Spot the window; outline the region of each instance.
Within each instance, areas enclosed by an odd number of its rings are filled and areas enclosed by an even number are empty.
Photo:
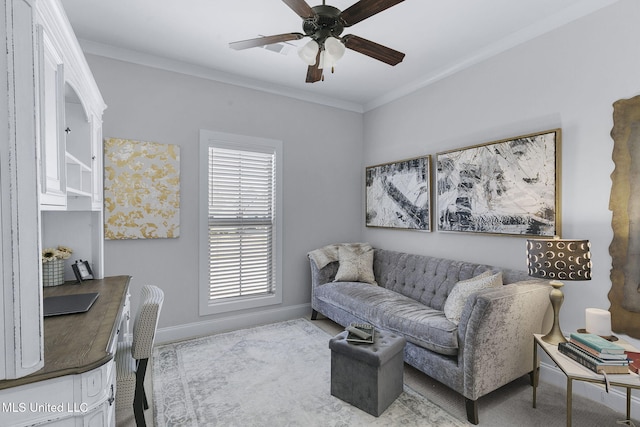
[[[282,145],[280,141],[225,134],[202,130],[200,137],[201,152],[200,233],[200,315],[209,314],[282,303],[281,274],[281,223],[280,218]]]

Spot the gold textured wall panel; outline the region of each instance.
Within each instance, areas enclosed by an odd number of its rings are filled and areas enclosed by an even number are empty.
[[[630,99],[620,100],[614,103],[614,124],[611,134],[614,141],[613,156],[615,168],[611,175],[612,187],[610,198],[610,209],[613,213],[612,224],[614,235],[609,251],[612,258],[611,280],[613,284],[608,296],[611,303],[612,331],[626,334],[640,339],[640,135],[640,95]]]
[[[112,138],[106,138],[104,144],[104,191],[105,239],[133,239],[178,238],[180,230],[180,151],[177,145]]]

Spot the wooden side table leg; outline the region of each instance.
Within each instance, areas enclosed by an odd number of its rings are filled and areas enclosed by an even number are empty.
[[[567,391],[566,389],[567,396],[566,398],[567,402],[566,407],[567,405],[567,427],[571,427],[572,423],[572,380],[568,375],[567,378]]]

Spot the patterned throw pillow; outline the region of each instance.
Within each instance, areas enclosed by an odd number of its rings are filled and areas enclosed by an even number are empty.
[[[456,324],[460,321],[461,315],[467,300],[470,295],[487,288],[503,286],[502,276],[502,272],[494,273],[488,271],[469,279],[457,282],[447,298],[444,308],[444,313],[447,319]]]
[[[334,281],[339,282],[363,282],[377,285],[373,271],[373,258],[374,252],[372,248],[364,250],[360,247],[348,246],[341,246],[338,248],[339,262],[339,267]]]

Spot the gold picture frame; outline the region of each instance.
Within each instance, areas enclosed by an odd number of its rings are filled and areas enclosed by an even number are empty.
[[[365,172],[366,191],[365,198],[365,221],[367,227],[389,228],[422,231],[431,231],[431,156],[427,155],[413,158],[366,167]]]
[[[438,153],[436,159],[437,204],[436,219],[438,231],[482,233],[518,236],[561,236],[560,199],[561,129],[554,129]]]

